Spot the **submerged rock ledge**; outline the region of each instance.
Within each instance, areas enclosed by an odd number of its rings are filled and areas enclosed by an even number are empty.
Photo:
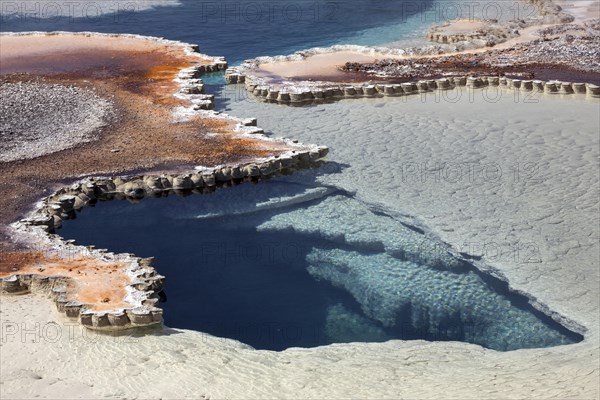
[[[139,174],[125,173],[107,177],[83,173],[90,176],[58,190],[37,203],[34,210],[25,218],[10,225],[9,233],[13,242],[27,248],[3,252],[0,268],[0,293],[20,294],[32,291],[48,295],[56,304],[58,310],[89,328],[101,330],[115,330],[159,324],[162,320],[162,310],[156,305],[164,278],[152,266],[152,259],[143,259],[131,254],[116,254],[89,246],[80,246],[54,233],[63,220],[74,217],[75,212],[98,201],[116,198],[140,199],[146,196],[160,196],[170,192],[181,194],[210,192],[217,187],[263,179],[278,173],[287,173],[296,169],[308,167],[327,155],[328,147],[301,144],[291,139],[277,139],[266,137],[253,118],[241,119],[212,111],[214,107],[214,96],[205,94],[202,80],[198,79],[203,73],[224,70],[227,64],[224,58],[206,56],[199,53],[197,46],[155,38],[132,35],[110,35],[90,33],[49,33],[30,32],[1,35],[20,37],[39,35],[50,37],[61,35],[68,41],[74,38],[124,38],[143,41],[149,41],[183,50],[186,59],[196,59],[200,62],[180,68],[174,76],[172,71],[160,72],[159,79],[164,82],[171,80],[176,83],[176,92],[167,95],[174,97],[175,103],[167,102],[173,124],[192,122],[223,124],[233,138],[260,145],[261,150],[250,156],[243,162],[226,162],[213,167],[201,166],[191,170],[183,162],[167,167],[163,173],[152,172]],[[126,169],[140,169],[133,161]],[[159,97],[160,93],[150,92],[149,97]],[[85,165],[93,170],[95,166]]]

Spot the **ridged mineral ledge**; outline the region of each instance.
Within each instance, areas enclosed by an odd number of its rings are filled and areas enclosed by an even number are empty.
[[[413,95],[438,90],[449,90],[463,86],[474,88],[480,88],[488,86],[500,86],[524,92],[555,94],[581,94],[593,97],[600,97],[600,87],[590,83],[576,83],[556,81],[525,80],[494,76],[479,77],[467,76],[454,76],[437,79],[422,80],[397,84],[373,83],[368,82],[343,85],[331,83],[316,83],[310,86],[303,84],[269,85],[262,78],[241,73],[238,69],[231,68],[226,71],[226,79],[230,84],[239,83],[244,83],[247,91],[255,96],[264,100],[285,104],[310,102],[328,100],[339,100],[351,98]]]

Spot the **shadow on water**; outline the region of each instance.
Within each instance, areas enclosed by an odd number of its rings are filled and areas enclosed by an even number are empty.
[[[408,248],[393,252],[381,234],[367,242],[353,242],[345,232],[375,221],[382,233],[391,226],[418,240],[427,240],[422,234],[403,226],[388,215],[367,210],[353,215],[359,204],[352,194],[329,187],[301,184],[280,177],[254,185],[242,185],[199,196],[147,199],[133,206],[123,201],[98,202],[94,211],[86,210],[64,225],[61,234],[82,244],[93,244],[118,252],[132,252],[142,257],[156,256],[156,268],[166,276],[165,324],[171,327],[197,330],[216,336],[236,339],[258,349],[281,350],[291,347],[312,347],[342,342],[379,342],[394,339],[454,340],[465,341],[502,351],[519,348],[552,346],[582,341],[582,336],[569,330],[532,307],[526,297],[510,291],[507,283],[483,273],[466,261],[456,259],[446,253],[432,256]],[[304,172],[305,177],[340,171],[346,166],[331,165],[324,169]],[[330,204],[337,208],[316,217],[314,212]],[[269,226],[277,219],[291,222],[276,228]],[[334,216],[344,211],[346,206],[351,220]],[[297,214],[309,229],[296,227]],[[339,225],[340,232],[334,232],[326,226]],[[407,270],[411,278],[401,278]]]

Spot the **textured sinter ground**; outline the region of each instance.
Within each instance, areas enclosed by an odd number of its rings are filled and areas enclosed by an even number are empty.
[[[234,122],[223,119],[198,118],[185,122],[173,123],[172,108],[184,104],[173,96],[179,87],[173,80],[181,69],[203,61],[185,54],[183,48],[141,38],[70,35],[55,35],[0,36],[0,81],[2,96],[0,148],[0,165],[3,189],[0,196],[0,248],[8,246],[4,226],[22,217],[40,197],[50,193],[50,189],[81,176],[147,171],[199,165],[211,166],[275,154],[282,150],[274,144],[237,136],[232,133]],[[44,124],[33,129],[34,122]]]

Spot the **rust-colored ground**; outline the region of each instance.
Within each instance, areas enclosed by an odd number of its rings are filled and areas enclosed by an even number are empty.
[[[67,289],[67,294],[70,300],[77,301],[87,304],[96,311],[109,311],[129,306],[124,300],[126,293],[125,287],[131,280],[122,270],[124,265],[117,263],[104,263],[92,258],[80,256],[70,259],[66,259],[38,252],[5,252],[0,259],[0,278],[16,274],[32,274],[44,276],[54,276],[71,277]]]
[[[112,98],[117,110],[116,120],[100,132],[100,139],[77,147],[33,159],[0,164],[0,274],[10,273],[13,268],[24,270],[43,261],[40,253],[22,253],[7,235],[7,225],[23,217],[37,201],[57,186],[87,175],[105,175],[170,170],[199,165],[211,166],[277,154],[284,150],[267,141],[240,138],[231,133],[233,122],[199,117],[186,123],[173,123],[172,107],[183,103],[172,96],[178,89],[174,79],[180,69],[202,61],[184,54],[181,48],[139,39],[104,38],[64,35],[51,36],[38,35],[17,37],[0,36],[0,80],[9,81],[40,80],[95,88],[100,95]],[[109,297],[111,306],[124,293],[114,291],[123,286],[114,282],[124,278],[114,269],[94,266],[89,260],[73,260],[65,264],[56,260],[45,260],[54,264],[44,267],[46,271],[77,276],[76,284],[86,286],[87,299],[98,307],[105,307],[98,301]],[[76,269],[77,275],[73,274],[67,269]]]
[[[563,65],[547,63],[515,63],[511,65],[494,66],[489,64],[485,58],[485,54],[463,54],[459,55],[434,58],[427,57],[423,58],[400,60],[388,60],[370,64],[346,63],[341,69],[347,76],[349,82],[362,82],[370,80],[376,82],[395,83],[410,82],[423,79],[436,79],[451,76],[505,76],[510,78],[527,79],[531,80],[536,79],[547,81],[554,80],[572,82],[582,82],[600,84],[600,76],[597,72],[583,71]],[[365,71],[390,68],[406,67],[400,72],[392,72],[390,77],[382,78]],[[320,76],[314,79],[319,80]]]

